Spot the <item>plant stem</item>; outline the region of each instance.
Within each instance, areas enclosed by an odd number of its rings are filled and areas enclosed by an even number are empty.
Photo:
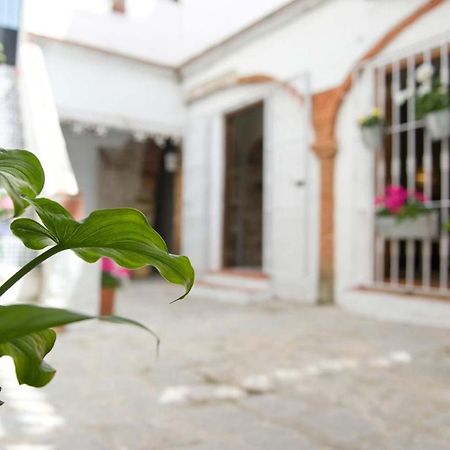
[[[56,245],[55,245],[29,262],[24,266],[17,272],[7,280],[4,284],[0,286],[0,297],[8,290],[17,282],[28,273],[37,266],[52,256],[61,251],[65,249],[57,245]]]

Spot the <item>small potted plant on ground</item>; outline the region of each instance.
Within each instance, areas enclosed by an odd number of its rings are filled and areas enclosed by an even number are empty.
[[[386,188],[385,196],[376,197],[376,229],[377,233],[389,239],[422,239],[433,238],[438,235],[438,213],[426,205],[426,198],[421,192],[408,192],[401,186],[391,185]]]
[[[360,118],[359,123],[361,130],[362,139],[365,146],[371,150],[377,150],[383,147],[384,131],[384,126],[382,117],[379,108],[375,107],[369,115]]]
[[[100,315],[110,315],[114,314],[115,294],[117,289],[121,287],[124,279],[129,279],[129,271],[119,266],[112,260],[105,257],[101,259],[101,268],[102,272],[101,279],[101,288]]]
[[[431,64],[427,63],[421,65],[416,72],[416,79],[419,83],[416,98],[416,115],[418,119],[424,119],[426,128],[433,140],[445,139],[450,137],[450,94],[448,90],[448,86],[443,85],[438,78],[433,79],[434,68]]]

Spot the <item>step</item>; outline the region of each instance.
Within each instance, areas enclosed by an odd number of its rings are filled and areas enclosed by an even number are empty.
[[[270,300],[272,297],[269,278],[265,276],[236,275],[224,272],[207,273],[195,284],[192,295],[196,297],[237,304],[246,304]]]
[[[231,271],[223,271],[219,272],[211,272],[204,275],[201,279],[201,281],[208,284],[239,289],[245,289],[266,291],[270,289],[270,279],[265,275],[258,273],[253,274],[250,272],[240,272],[236,273]]]

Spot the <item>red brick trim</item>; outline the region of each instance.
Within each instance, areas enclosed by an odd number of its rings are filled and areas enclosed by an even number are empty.
[[[286,90],[287,92],[296,97],[302,102],[304,101],[304,97],[302,93],[292,86],[287,82],[281,80],[269,75],[261,74],[253,74],[255,75],[245,76],[239,77],[236,82],[236,85],[242,85],[260,83],[267,83],[271,82],[277,84]]]

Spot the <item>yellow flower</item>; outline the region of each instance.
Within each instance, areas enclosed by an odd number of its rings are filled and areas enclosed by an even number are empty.
[[[381,117],[381,113],[380,108],[376,107],[374,107],[372,111],[372,116],[375,117],[379,118]]]

